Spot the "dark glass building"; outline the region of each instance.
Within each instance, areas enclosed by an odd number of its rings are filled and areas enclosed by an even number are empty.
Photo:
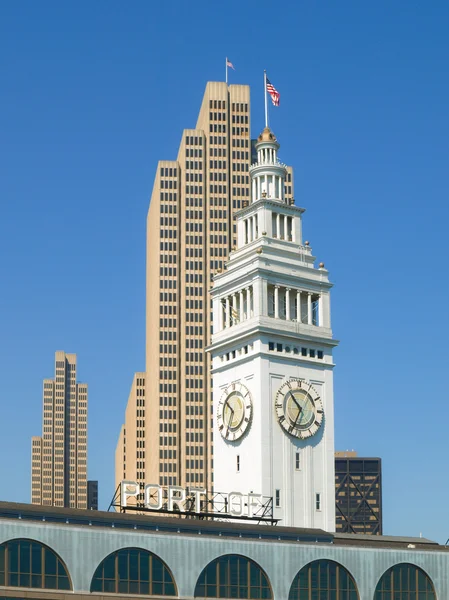
[[[98,510],[98,480],[89,480],[87,483],[87,508],[91,510]]]
[[[336,519],[336,531],[344,533],[354,533],[382,535],[382,493],[381,458],[358,457],[356,452],[352,451],[335,453]]]

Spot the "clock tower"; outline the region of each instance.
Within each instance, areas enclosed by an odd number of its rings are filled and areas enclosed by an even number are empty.
[[[214,441],[214,491],[224,493],[259,494],[273,498],[273,515],[281,525],[335,530],[333,372],[332,349],[339,343],[333,339],[330,320],[330,284],[323,262],[315,269],[311,247],[302,238],[302,209],[289,203],[283,194],[287,168],[277,158],[279,145],[273,133],[266,126],[256,142],[257,162],[250,167],[252,190],[251,203],[237,213],[237,248],[231,252],[225,270],[215,275],[212,291],[214,332],[209,350],[212,354]]]

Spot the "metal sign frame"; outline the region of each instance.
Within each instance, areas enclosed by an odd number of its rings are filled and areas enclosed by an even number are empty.
[[[183,512],[175,506],[173,510],[168,509],[168,487],[161,486],[163,493],[163,503],[161,508],[152,508],[144,504],[141,493],[135,499],[135,504],[122,505],[122,482],[117,488],[109,506],[108,511],[114,510],[121,513],[137,513],[171,515],[179,518],[207,520],[238,521],[255,522],[259,524],[276,525],[280,520],[273,517],[273,498],[260,496],[260,505],[253,511],[252,516],[246,515],[234,515],[229,512],[229,494],[217,492],[207,492],[201,496],[201,511],[195,510],[196,504],[196,496],[186,488],[186,494]],[[150,493],[150,500],[155,500],[155,495]]]

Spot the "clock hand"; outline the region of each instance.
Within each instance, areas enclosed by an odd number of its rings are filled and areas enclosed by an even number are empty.
[[[299,411],[300,412],[302,411],[302,407],[299,404],[294,395],[292,391],[289,391],[289,393],[291,396]]]
[[[227,427],[229,431],[229,429],[233,420],[234,412],[235,412],[234,410],[228,402],[227,405],[231,413],[230,417],[228,420],[228,422]]]
[[[293,427],[296,426],[296,425],[302,414],[303,410],[303,409],[297,400],[295,396],[291,390],[289,393],[298,410],[298,412],[294,421],[292,425]]]
[[[293,424],[293,426],[297,426],[296,425],[301,414],[301,409],[298,413],[296,418]]]

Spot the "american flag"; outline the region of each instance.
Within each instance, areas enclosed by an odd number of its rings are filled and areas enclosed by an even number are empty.
[[[227,57],[226,59],[226,66],[233,69],[234,71],[235,69],[235,68],[232,63]]]
[[[266,87],[267,91],[270,95],[274,106],[279,106],[280,104],[280,94],[269,80],[266,77]]]

